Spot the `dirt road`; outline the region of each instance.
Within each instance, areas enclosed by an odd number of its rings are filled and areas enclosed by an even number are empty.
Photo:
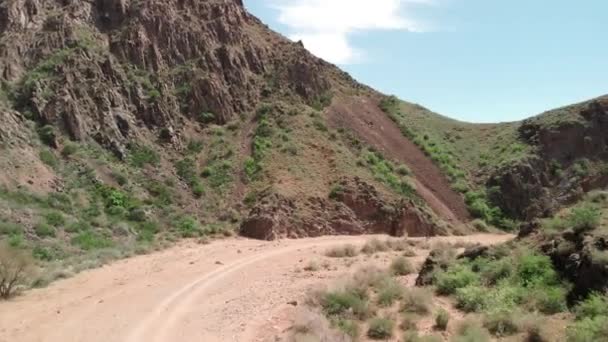
[[[44,289],[33,290],[9,302],[0,303],[0,342],[18,342],[41,341],[47,342],[94,341],[158,342],[163,341],[247,342],[254,340],[253,336],[260,336],[259,328],[264,326],[273,313],[290,301],[301,298],[306,288],[337,276],[340,271],[336,266],[333,273],[314,273],[302,271],[311,261],[324,259],[322,254],[328,247],[345,243],[361,244],[370,237],[326,237],[322,238],[265,242],[237,238],[215,242],[209,245],[185,244],[161,252],[120,261],[102,268],[85,272],[69,279],[59,281]],[[489,244],[509,240],[511,235],[483,235],[481,236],[451,237],[449,241],[468,241]]]

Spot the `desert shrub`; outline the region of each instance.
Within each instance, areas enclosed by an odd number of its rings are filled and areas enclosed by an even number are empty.
[[[380,252],[384,252],[389,250],[387,243],[376,238],[374,238],[366,242],[361,251],[362,253],[370,255],[370,254],[374,254]]]
[[[471,270],[470,266],[459,264],[450,268],[444,272],[439,272],[435,277],[435,282],[437,286],[437,290],[439,294],[446,295],[454,294],[459,289],[479,282],[479,276]]]
[[[49,225],[45,223],[38,223],[34,228],[34,230],[37,236],[41,238],[53,237],[56,235],[56,231],[54,227]]]
[[[513,275],[515,271],[512,259],[508,258],[504,258],[494,261],[490,261],[483,267],[479,271],[484,282],[489,285],[493,285],[497,284],[500,280],[508,278]]]
[[[197,181],[192,184],[192,192],[195,198],[200,198],[204,195],[205,191],[204,187],[201,183]]]
[[[179,218],[174,222],[174,226],[177,230],[180,235],[185,238],[191,238],[200,235],[201,231],[201,227],[196,219],[190,216],[184,216]]]
[[[341,196],[344,191],[344,187],[340,184],[333,184],[331,188],[329,194],[329,198],[332,199],[337,199]]]
[[[350,337],[354,339],[358,338],[360,334],[359,326],[356,321],[347,319],[340,319],[336,324],[339,330]]]
[[[483,322],[483,326],[495,336],[500,337],[510,336],[515,334],[519,332],[519,326],[515,316],[517,314],[512,311],[499,311],[487,314],[484,318]]]
[[[534,299],[536,303],[536,307],[543,313],[548,314],[554,314],[565,311],[567,308],[567,292],[564,288],[558,287],[553,287],[548,286],[544,287],[540,287],[536,289],[532,292]]]
[[[61,155],[65,158],[69,157],[74,154],[78,151],[78,145],[74,143],[68,142],[63,148],[61,152]]]
[[[608,191],[602,190],[595,190],[588,193],[587,198],[590,202],[597,204],[603,204],[608,202]]]
[[[344,316],[351,313],[358,318],[365,318],[369,313],[369,305],[366,297],[364,296],[358,291],[346,289],[347,290],[340,290],[326,293],[321,300],[321,305],[325,313],[330,316],[334,315],[339,316]]]
[[[476,219],[471,223],[474,229],[481,232],[488,232],[489,228],[486,222],[480,219]]]
[[[130,151],[129,160],[132,165],[138,167],[143,167],[147,165],[157,166],[160,162],[160,157],[157,152],[147,146],[143,146],[135,145],[136,146],[131,146]]]
[[[531,314],[522,317],[519,323],[520,332],[521,330],[524,334],[524,342],[550,342],[553,338],[549,335],[550,333],[544,318],[540,317],[541,316]]]
[[[585,318],[568,326],[566,333],[568,342],[588,342],[605,341],[608,334],[608,316],[599,316],[594,318]]]
[[[395,275],[402,276],[408,275],[415,272],[415,270],[411,263],[404,257],[399,257],[395,259],[391,262],[390,268],[391,272]]]
[[[46,223],[52,226],[57,227],[61,226],[65,224],[65,218],[62,213],[56,211],[52,211],[45,214],[44,217],[46,221]]]
[[[303,270],[309,272],[314,272],[319,271],[320,267],[317,261],[313,260],[311,262],[310,260],[306,266],[304,266]]]
[[[370,320],[367,336],[372,339],[379,340],[384,339],[388,339],[392,337],[395,324],[394,321],[388,318],[382,318],[378,317]]]
[[[456,336],[453,337],[451,341],[454,342],[487,342],[491,341],[491,337],[487,330],[482,327],[479,323],[472,321],[464,321],[458,328]]]
[[[516,275],[519,282],[525,287],[533,287],[537,285],[554,285],[559,284],[558,276],[549,257],[527,252],[519,257]]]
[[[40,127],[37,131],[38,135],[42,143],[43,143],[48,146],[54,146],[56,143],[56,136],[55,129],[52,127],[54,126],[46,125],[42,127]]]
[[[7,299],[11,297],[17,288],[27,284],[32,276],[34,261],[28,253],[22,250],[11,247],[3,243],[0,243],[0,298]]]
[[[582,233],[590,231],[595,229],[599,226],[601,218],[601,211],[595,205],[587,204],[583,204],[572,209],[570,213],[567,218],[568,225],[577,233]]]
[[[594,318],[600,316],[608,316],[608,295],[602,295],[598,293],[591,293],[585,300],[580,302],[574,309],[575,314],[577,319],[580,320],[587,318]]]
[[[185,158],[180,160],[175,163],[175,168],[178,176],[189,185],[192,185],[196,181],[197,177],[197,173],[195,161],[191,158]]]
[[[51,167],[52,168],[54,168],[58,166],[59,162],[55,155],[50,151],[45,149],[41,151],[40,150],[39,156],[40,160],[45,164]]]
[[[212,123],[216,121],[216,117],[214,113],[210,112],[204,112],[200,113],[197,119],[198,119],[198,121],[204,124],[208,124]]]
[[[402,297],[402,304],[401,311],[403,312],[419,314],[424,315],[428,314],[431,310],[432,304],[432,295],[427,289],[421,288],[412,288],[405,291]]]
[[[0,235],[9,235],[18,234],[22,233],[22,227],[16,224],[11,223],[0,220]]]
[[[71,239],[72,244],[79,247],[83,250],[93,250],[107,248],[113,245],[112,241],[104,237],[99,234],[92,231],[83,231]]]
[[[341,246],[335,247],[329,249],[325,252],[325,256],[333,258],[349,258],[354,257],[358,255],[358,251],[356,247],[356,246],[349,244]]]
[[[449,324],[450,316],[448,312],[444,309],[442,307],[437,313],[435,319],[435,328],[439,330],[443,331],[447,330],[448,324]]]
[[[204,145],[202,141],[194,140],[190,140],[188,143],[187,148],[188,152],[195,154],[198,154],[202,152],[204,148]]]
[[[390,276],[387,272],[378,268],[374,266],[366,266],[358,269],[353,275],[350,281],[349,285],[350,287],[359,288],[367,290],[369,288],[378,286]]]
[[[462,310],[466,312],[477,312],[481,311],[487,307],[486,297],[488,294],[488,290],[484,287],[473,285],[469,285],[462,288],[457,289],[456,291],[457,307]]]
[[[403,296],[404,290],[403,286],[396,281],[397,280],[390,278],[386,278],[379,286],[377,296],[377,300],[379,305],[384,307],[388,307],[392,305],[395,301],[399,299]]]

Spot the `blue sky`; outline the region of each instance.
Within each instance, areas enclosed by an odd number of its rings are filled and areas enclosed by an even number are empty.
[[[306,47],[319,56],[337,64],[357,79],[379,90],[422,105],[442,114],[465,121],[480,122],[511,121],[525,118],[553,108],[608,94],[608,0],[277,0],[245,0],[246,7],[275,30],[293,39],[302,39]]]

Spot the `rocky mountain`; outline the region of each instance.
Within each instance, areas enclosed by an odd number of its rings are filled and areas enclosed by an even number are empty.
[[[575,200],[587,191],[606,185],[606,99],[600,99],[518,123],[493,125],[474,125],[449,120],[418,106],[390,98],[356,82],[339,68],[309,54],[301,42],[292,42],[276,33],[246,11],[241,0],[88,0],[5,0],[0,5],[0,169],[0,235],[14,245],[31,249],[40,260],[56,260],[107,248],[135,250],[172,242],[181,237],[203,237],[236,233],[262,239],[343,234],[380,233],[421,236],[464,233],[485,227],[483,223],[467,224],[475,217],[502,228],[513,229],[520,220],[546,215]]]

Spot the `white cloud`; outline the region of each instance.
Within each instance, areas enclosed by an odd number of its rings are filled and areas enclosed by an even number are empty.
[[[279,11],[278,21],[287,26],[290,31],[289,38],[295,40],[302,40],[307,49],[318,56],[336,64],[348,64],[360,60],[363,54],[351,45],[349,38],[353,33],[374,30],[405,30],[415,32],[425,31],[425,26],[414,20],[407,15],[405,6],[409,4],[427,4],[434,0],[273,0],[271,5]]]

